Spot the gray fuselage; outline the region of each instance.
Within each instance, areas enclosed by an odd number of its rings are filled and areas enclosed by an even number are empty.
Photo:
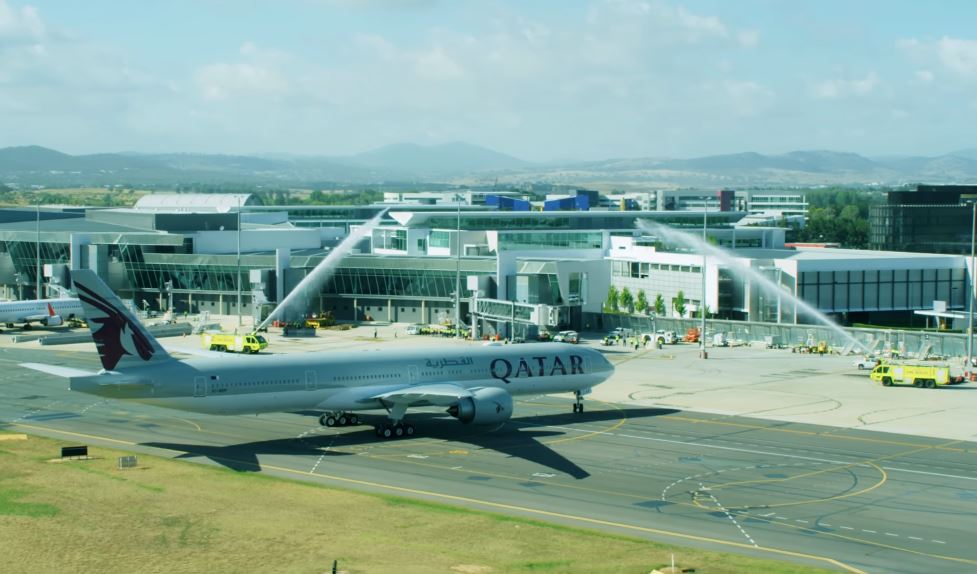
[[[451,346],[353,352],[321,352],[282,355],[230,356],[182,361],[172,360],[120,372],[70,378],[70,389],[109,398],[131,400],[163,407],[212,414],[238,414],[306,410],[336,411],[377,409],[383,406],[375,396],[388,392],[420,385],[447,383],[466,389],[497,387],[515,395],[569,392],[588,389],[604,381],[613,373],[613,367],[598,350],[561,343],[545,343],[502,346],[456,347]]]

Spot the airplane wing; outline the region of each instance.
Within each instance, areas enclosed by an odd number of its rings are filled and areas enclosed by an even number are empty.
[[[411,386],[371,396],[367,400],[371,401],[378,400],[394,405],[417,406],[431,405],[436,406],[454,406],[460,399],[472,396],[472,392],[457,385],[445,383],[433,384]]]

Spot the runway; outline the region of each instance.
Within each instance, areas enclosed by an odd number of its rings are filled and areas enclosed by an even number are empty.
[[[29,360],[97,370],[94,354],[0,347],[0,422],[9,430],[223,465],[244,472],[263,472],[346,487],[416,497],[681,544],[796,561],[855,572],[977,571],[977,548],[970,542],[977,515],[977,443],[916,437],[669,409],[627,406],[589,401],[583,415],[570,413],[570,398],[538,397],[517,401],[515,418],[498,429],[468,428],[436,410],[411,415],[419,430],[415,439],[379,441],[369,426],[334,429],[321,428],[314,417],[296,414],[220,417],[182,413],[127,403],[109,402],[67,391],[65,381],[14,366]]]

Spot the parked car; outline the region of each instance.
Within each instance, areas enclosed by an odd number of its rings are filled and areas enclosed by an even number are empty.
[[[575,331],[570,330],[568,331],[560,331],[553,339],[554,342],[563,342],[575,344],[579,342],[579,334]]]
[[[880,359],[869,357],[863,357],[863,358],[856,360],[853,364],[857,369],[862,370],[871,370],[880,363]]]
[[[407,326],[405,330],[406,334],[411,335],[417,335],[422,334],[423,330],[425,326],[420,324],[412,324]]]

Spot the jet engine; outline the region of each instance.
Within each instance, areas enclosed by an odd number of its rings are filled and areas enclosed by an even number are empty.
[[[59,315],[52,315],[44,318],[43,323],[47,326],[59,326],[63,324],[63,318]]]
[[[511,417],[513,410],[513,403],[512,396],[503,389],[493,388],[483,388],[473,391],[473,396],[461,399],[458,403],[447,410],[449,414],[465,424],[496,424],[504,422]]]

